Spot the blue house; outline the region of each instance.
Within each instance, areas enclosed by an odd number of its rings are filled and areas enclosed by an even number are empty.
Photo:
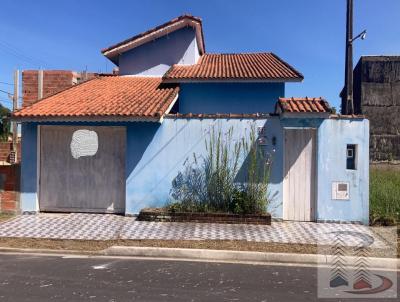
[[[275,218],[302,221],[359,221],[368,224],[369,208],[369,145],[369,123],[363,116],[340,116],[333,114],[328,103],[323,98],[285,98],[285,82],[302,82],[302,74],[273,53],[214,54],[206,52],[201,18],[184,15],[155,28],[102,50],[103,54],[119,67],[119,75],[103,75],[41,100],[14,113],[13,119],[22,124],[21,212],[81,212],[137,214],[142,208],[163,206],[170,198],[171,184],[193,153],[201,155],[206,153],[204,141],[213,126],[224,132],[233,129],[233,140],[248,135],[252,127],[258,130],[258,142],[266,151],[274,153],[269,188],[272,201],[269,209]]]

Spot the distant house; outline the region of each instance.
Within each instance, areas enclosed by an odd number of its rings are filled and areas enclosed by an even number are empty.
[[[258,132],[260,146],[270,151],[275,151],[271,173],[270,195],[273,199],[272,209],[275,217],[288,220],[311,221],[327,220],[368,222],[368,122],[365,118],[332,115],[329,104],[321,98],[285,98],[285,82],[302,82],[302,74],[273,53],[211,54],[206,51],[201,19],[186,15],[102,50],[103,54],[119,67],[119,76],[100,76],[43,99],[16,112],[12,117],[22,124],[23,141],[22,150],[22,175],[21,210],[25,212],[83,212],[136,214],[144,207],[163,206],[170,197],[171,182],[184,167],[184,163],[193,153],[205,154],[205,139],[214,125],[223,131],[234,130],[233,139],[238,139],[255,127]]]
[[[365,115],[370,121],[370,129],[371,133],[370,142],[370,158],[372,162],[393,161],[400,162],[400,56],[362,56],[359,61],[354,70],[354,105],[355,113]],[[346,102],[342,99],[342,111],[345,111]]]

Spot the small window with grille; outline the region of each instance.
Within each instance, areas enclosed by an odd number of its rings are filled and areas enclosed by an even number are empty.
[[[357,149],[357,145],[352,144],[348,144],[350,145],[347,145],[347,156],[346,169],[351,170],[356,170]]]

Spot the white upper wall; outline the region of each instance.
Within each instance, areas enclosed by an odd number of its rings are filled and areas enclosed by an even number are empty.
[[[197,44],[195,28],[190,27],[185,27],[170,34],[166,35],[151,42],[149,42],[131,50],[121,54],[119,58],[119,70],[121,75],[157,76],[163,76],[173,64],[190,65],[197,63],[200,56]]]

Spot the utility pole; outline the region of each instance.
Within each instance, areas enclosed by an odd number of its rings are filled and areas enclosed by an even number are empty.
[[[353,0],[347,0],[347,7],[346,30],[346,46],[345,81],[345,95],[346,99],[344,111],[344,114],[354,114],[353,91],[353,31]]]
[[[38,100],[41,100],[43,97],[43,71],[41,68],[38,72]]]
[[[18,108],[18,103],[19,95],[18,97],[19,91],[19,70],[14,71],[14,84],[13,105],[13,112],[15,112]],[[12,162],[17,162],[18,155],[17,152],[18,134],[18,130],[17,123],[13,120],[12,125],[13,138],[12,145],[13,153],[14,157]]]
[[[347,0],[347,5],[346,28],[346,52],[345,75],[345,95],[346,101],[342,110],[344,114],[354,114],[355,112],[353,94],[353,42],[358,39],[365,40],[367,32],[366,30],[362,31],[361,33],[354,37],[353,36],[353,0]]]

